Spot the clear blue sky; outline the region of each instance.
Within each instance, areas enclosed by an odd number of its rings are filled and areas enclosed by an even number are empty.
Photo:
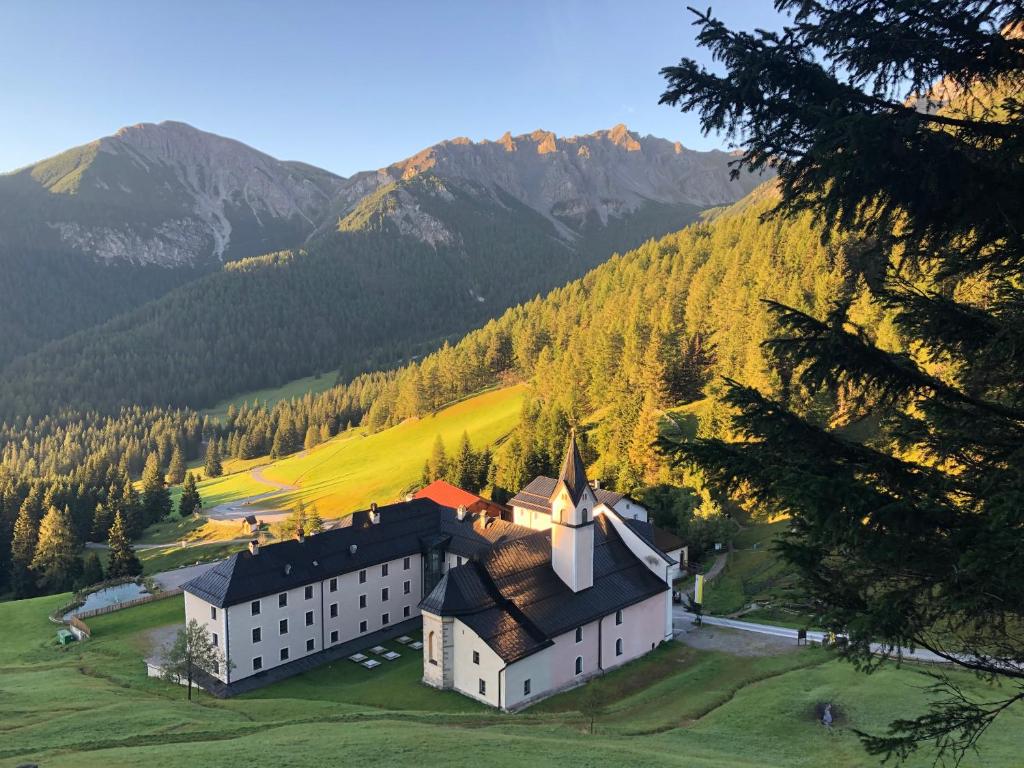
[[[693,148],[725,146],[722,137],[701,137],[695,118],[656,104],[664,84],[657,71],[685,55],[706,58],[695,46],[685,1],[526,0],[321,2],[261,2],[177,0],[90,1],[7,0],[0,5],[0,104],[0,170],[11,170],[135,123],[175,119],[242,141],[282,159],[303,160],[344,175],[385,165],[438,141],[463,134],[475,140],[544,128],[562,135],[588,132],[623,122],[635,131],[663,136]],[[732,25],[778,27],[770,0],[728,0],[714,4],[715,13]]]

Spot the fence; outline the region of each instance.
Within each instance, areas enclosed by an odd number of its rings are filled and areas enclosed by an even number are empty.
[[[82,619],[89,618],[140,605],[173,596],[183,593],[182,587],[172,589],[159,592],[154,594],[146,595],[126,601],[105,606],[76,614],[76,618]]]

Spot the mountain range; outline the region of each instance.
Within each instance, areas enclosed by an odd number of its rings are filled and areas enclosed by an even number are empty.
[[[500,313],[505,307],[579,276],[611,254],[693,222],[702,210],[739,200],[761,180],[749,175],[731,179],[729,153],[690,151],[676,142],[635,134],[623,126],[565,139],[545,131],[478,142],[456,137],[389,166],[345,178],[304,163],[277,160],[245,145],[177,122],[137,125],[0,177],[0,260],[9,279],[0,285],[0,367],[0,410],[5,417],[65,406],[113,408],[129,402],[198,405],[251,387],[278,384],[286,378],[336,368],[350,372],[393,362]],[[109,377],[123,377],[123,360],[140,356],[148,346],[172,346],[187,337],[196,359],[235,369],[219,383],[202,386],[151,381],[143,366],[130,372],[141,377],[129,391]],[[223,342],[227,332],[274,349],[276,358],[262,367],[245,348]],[[53,377],[82,384],[77,395]],[[167,375],[157,362],[154,376]]]

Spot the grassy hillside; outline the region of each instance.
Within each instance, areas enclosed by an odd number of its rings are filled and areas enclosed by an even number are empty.
[[[272,407],[280,401],[300,397],[308,393],[317,394],[330,388],[337,383],[336,372],[330,372],[292,380],[281,386],[249,392],[226,399],[203,411],[203,414],[222,421],[226,418],[228,408],[232,405],[239,407],[244,403],[258,402],[268,407]]]
[[[299,490],[274,496],[270,503],[315,502],[324,517],[336,517],[365,506],[372,501],[383,503],[396,499],[420,478],[424,463],[438,434],[451,451],[455,448],[463,432],[468,432],[474,447],[493,446],[504,439],[517,422],[526,387],[519,385],[487,392],[467,399],[432,415],[406,421],[382,432],[368,435],[356,428],[309,452],[272,463],[262,470],[264,477],[279,483],[299,486]]]
[[[443,409],[435,414],[407,421],[381,432],[370,434],[356,427],[311,450],[251,469],[199,482],[199,488],[205,509],[255,496],[264,496],[251,504],[254,510],[290,507],[300,501],[315,505],[324,519],[343,516],[372,502],[386,503],[397,499],[418,480],[436,437],[440,435],[450,450],[455,448],[464,432],[468,433],[475,448],[498,447],[518,421],[521,404],[526,392],[524,384],[484,392]],[[224,539],[238,535],[237,529],[224,523],[197,527],[193,521],[170,520],[148,529],[142,542],[177,541],[181,539]],[[174,487],[171,494],[176,505],[181,487]],[[296,490],[280,490],[277,485],[297,486]]]
[[[147,764],[250,766],[254,764],[302,766],[333,765],[343,753],[346,765],[421,766],[428,754],[451,766],[666,766],[683,764],[691,768],[774,766],[875,766],[879,762],[863,753],[852,728],[878,730],[888,719],[923,707],[922,680],[912,671],[890,669],[865,677],[817,649],[794,651],[775,656],[743,657],[671,644],[594,684],[596,699],[584,689],[563,694],[519,715],[498,714],[456,694],[436,692],[420,684],[421,658],[405,651],[401,660],[371,672],[343,661],[235,700],[218,701],[201,694],[189,705],[181,687],[147,679],[143,659],[151,644],[152,630],[181,621],[184,608],[180,596],[92,619],[93,640],[61,649],[46,616],[66,595],[0,604],[0,624],[6,631],[0,650],[0,700],[5,701],[0,767],[32,761],[49,767],[132,766]],[[1010,711],[991,728],[970,765],[993,767],[1018,765],[1021,713]],[[834,701],[840,716],[831,734],[814,720],[815,705],[823,701]],[[933,756],[924,753],[908,765],[929,766]],[[594,734],[583,710],[597,709]],[[967,677],[959,677],[972,690],[981,685]]]

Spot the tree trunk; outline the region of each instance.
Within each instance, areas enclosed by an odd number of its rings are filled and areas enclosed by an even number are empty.
[[[192,700],[192,671],[190,666],[188,674],[188,691],[187,695],[188,697],[188,701],[191,702]]]

